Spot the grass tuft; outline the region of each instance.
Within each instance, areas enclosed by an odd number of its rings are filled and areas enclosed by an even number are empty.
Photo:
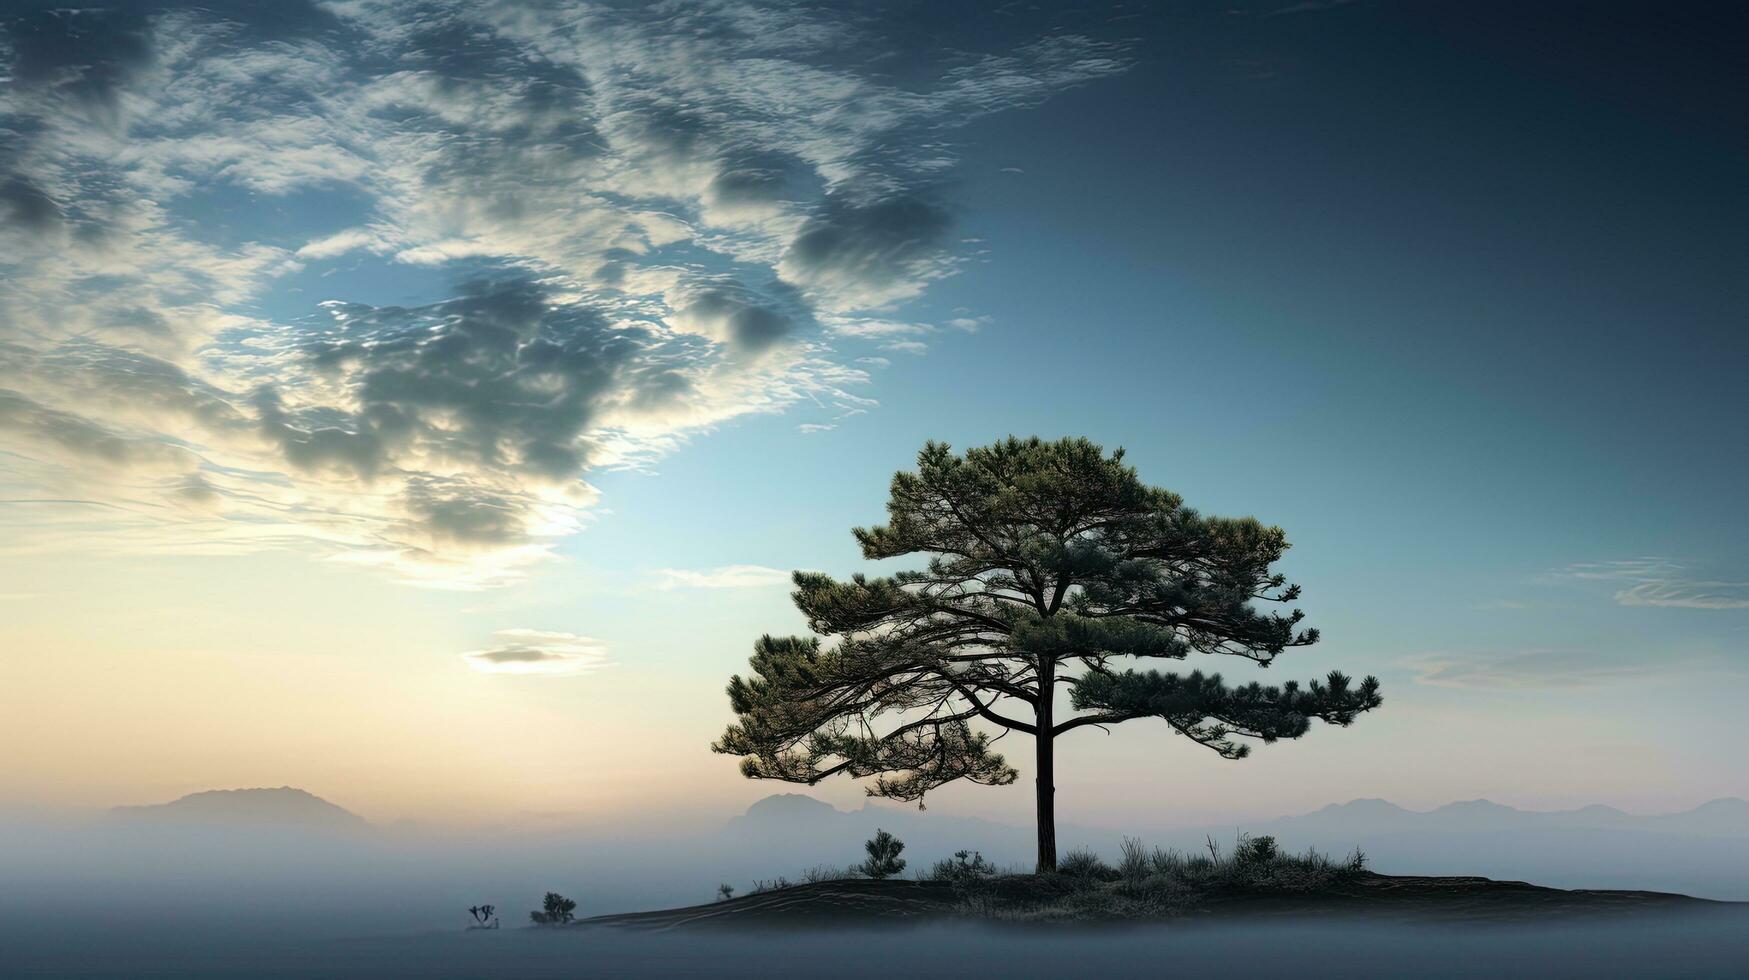
[[[1313,848],[1298,854],[1283,852],[1272,837],[1239,836],[1229,852],[1211,839],[1204,854],[1149,847],[1136,838],[1123,839],[1115,868],[1085,848],[1071,851],[1060,860],[1055,875],[1005,875],[960,881],[958,911],[968,917],[1020,922],[1089,921],[1168,917],[1188,912],[1225,893],[1264,894],[1310,893],[1335,887],[1366,872],[1366,856],[1358,850],[1340,863]]]

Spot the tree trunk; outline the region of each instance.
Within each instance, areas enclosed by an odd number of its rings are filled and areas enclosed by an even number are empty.
[[[1054,660],[1042,657],[1039,666],[1040,694],[1035,714],[1037,730],[1036,737],[1037,873],[1053,872],[1057,865],[1056,834],[1054,816],[1054,743],[1053,728]]]

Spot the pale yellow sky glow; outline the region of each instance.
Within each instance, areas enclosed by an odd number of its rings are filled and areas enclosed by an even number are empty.
[[[0,623],[0,686],[7,698],[0,734],[7,746],[0,782],[8,802],[87,807],[159,801],[206,788],[289,784],[309,789],[375,820],[473,824],[561,819],[582,822],[725,817],[765,794],[799,788],[739,778],[732,760],[706,750],[730,716],[720,688],[762,629],[798,628],[782,587],[672,589],[649,583],[577,600],[570,613],[594,640],[556,630],[480,631],[473,621],[488,617],[454,595],[398,586],[374,576],[282,555],[208,559],[46,560],[4,570],[0,591],[9,594]],[[1724,757],[1664,751],[1598,708],[1616,699],[1607,693],[1470,692],[1413,684],[1404,670],[1389,710],[1350,729],[1261,749],[1249,760],[1227,763],[1141,723],[1064,739],[1059,780],[1063,820],[1092,826],[1143,827],[1295,812],[1350,798],[1383,795],[1411,807],[1481,796],[1532,807],[1607,802],[1638,810],[1663,810],[1717,796]],[[931,808],[1025,823],[1031,800],[1017,788],[950,787],[931,798]],[[484,673],[468,663],[468,651],[532,648],[590,661],[569,673]],[[861,805],[856,784],[836,780],[805,791],[845,807]],[[1616,774],[1623,768],[1660,775],[1625,789]],[[1027,747],[1015,738],[1002,746],[1025,771]]]

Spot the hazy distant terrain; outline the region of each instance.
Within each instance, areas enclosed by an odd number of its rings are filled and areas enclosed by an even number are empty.
[[[265,956],[288,974],[329,962],[364,973],[494,972],[512,965],[533,975],[558,975],[585,950],[598,966],[619,957],[678,974],[722,956],[750,957],[716,965],[716,975],[757,975],[761,960],[729,938],[655,946],[638,939],[550,936],[516,929],[549,887],[577,899],[581,916],[704,903],[723,881],[746,893],[754,879],[791,878],[816,865],[844,866],[860,858],[860,842],[882,826],[906,840],[909,874],[960,848],[977,849],[1000,864],[1026,866],[1032,830],[979,819],[876,804],[845,812],[800,794],[772,795],[739,814],[687,834],[618,829],[465,832],[376,827],[313,794],[283,789],[197,794],[166,806],[0,823],[0,948],[24,968],[59,976],[71,957],[96,973],[117,972],[150,952],[175,973],[223,972],[234,956]],[[1567,887],[1645,888],[1749,900],[1749,802],[1723,799],[1683,813],[1642,817],[1598,806],[1563,812],[1528,812],[1477,800],[1416,813],[1379,800],[1360,800],[1301,815],[1244,824],[1239,830],[1275,834],[1289,847],[1317,846],[1340,854],[1361,845],[1380,872],[1483,875]],[[1107,954],[1066,941],[1025,957],[988,932],[961,939],[1017,976],[1046,975],[1038,965]],[[1654,927],[1629,951],[1703,957],[1688,946],[1701,929],[1711,958],[1742,933],[1707,921]],[[1367,938],[1385,960],[1426,943],[1472,959],[1500,950],[1461,936],[1379,926]],[[1238,932],[1207,929],[1172,939],[1188,962],[1213,962],[1247,943]],[[1205,833],[1230,841],[1235,827],[1132,832],[1155,845],[1200,847]],[[462,937],[467,905],[498,904],[504,935]],[[1087,845],[1113,856],[1123,833],[1072,826],[1061,829],[1065,848]],[[829,957],[830,944],[792,938],[798,962]],[[1618,955],[1600,975],[1633,976]],[[95,933],[115,940],[114,950],[89,940]]]
[[[318,831],[364,831],[370,825],[361,817],[306,791],[289,787],[205,791],[188,795],[164,804],[114,807],[109,813],[118,820],[172,824],[301,828]]]
[[[1029,867],[1034,843],[1030,827],[875,803],[847,812],[801,794],[775,794],[716,824],[660,833],[637,827],[460,831],[374,826],[334,804],[297,789],[199,793],[165,806],[124,808],[87,817],[0,821],[0,873],[10,885],[0,901],[40,908],[88,900],[92,890],[165,909],[214,906],[227,916],[247,915],[254,908],[310,908],[327,922],[408,928],[461,926],[466,906],[489,900],[517,923],[545,889],[555,889],[578,899],[580,916],[706,901],[723,882],[744,893],[755,879],[798,878],[811,866],[843,867],[861,858],[861,844],[879,826],[904,839],[910,874],[959,849],[975,849],[1000,866]],[[1557,886],[1667,890],[1718,899],[1749,899],[1749,801],[1721,799],[1684,813],[1645,816],[1599,807],[1536,813],[1476,800],[1417,813],[1380,800],[1358,800],[1302,815],[1205,828],[1107,830],[1069,825],[1060,828],[1064,850],[1085,846],[1111,857],[1126,833],[1158,846],[1199,849],[1208,835],[1228,846],[1237,831],[1276,835],[1287,848],[1317,847],[1339,856],[1361,846],[1375,870],[1389,874],[1467,874]]]

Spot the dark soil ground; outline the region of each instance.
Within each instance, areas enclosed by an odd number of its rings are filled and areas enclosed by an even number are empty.
[[[1104,919],[1086,914],[1049,920],[1073,924],[1115,924],[1166,919],[1227,921],[1262,918],[1353,917],[1391,921],[1479,923],[1544,922],[1658,912],[1718,910],[1734,905],[1660,892],[1601,890],[1565,890],[1477,877],[1392,876],[1363,872],[1315,891],[1293,892],[1222,889],[1201,894],[1170,914]],[[603,916],[578,921],[575,926],[652,930],[732,928],[827,928],[937,924],[951,921],[1004,920],[1011,913],[1035,913],[1081,891],[1078,885],[1059,876],[1012,875],[981,882],[970,889],[936,881],[854,879],[801,884],[700,906]]]

